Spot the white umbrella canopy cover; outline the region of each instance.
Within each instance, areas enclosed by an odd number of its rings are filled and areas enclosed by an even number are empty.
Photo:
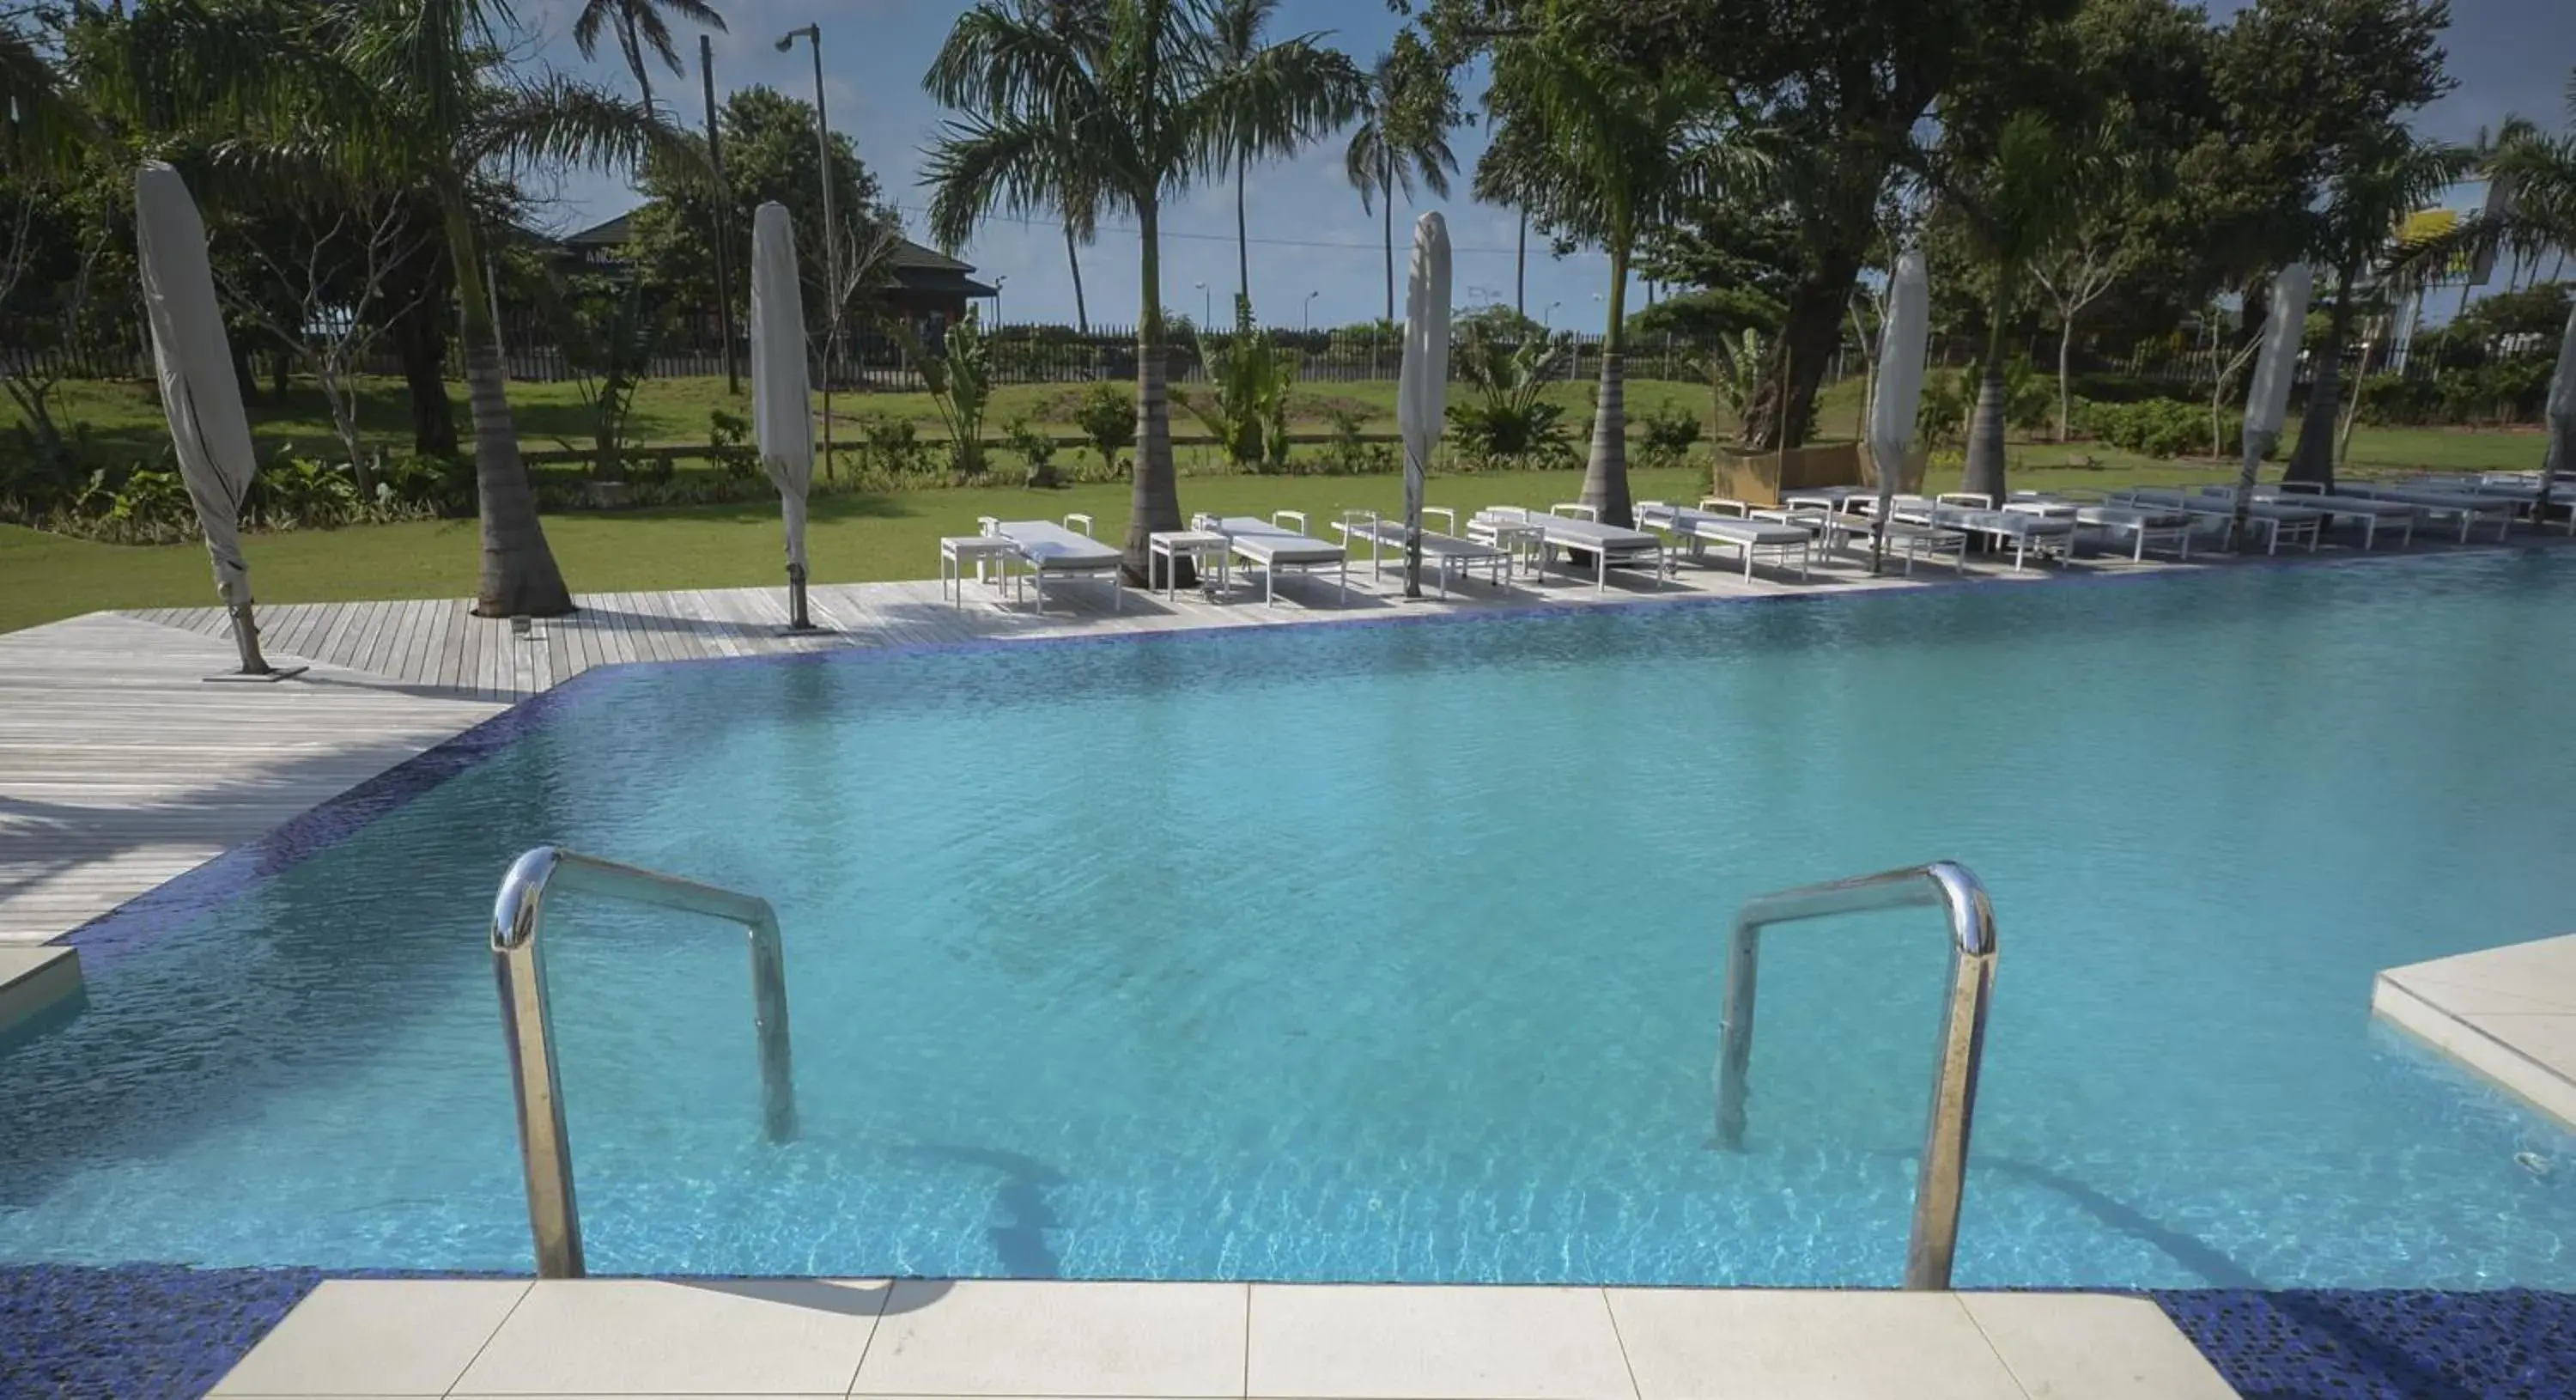
[[[229,608],[246,608],[253,599],[239,534],[242,505],[256,473],[256,456],[212,279],[204,223],[181,175],[167,163],[145,162],[136,175],[137,246],[142,294],[166,417],[181,475],[199,518],[219,594]]]
[[[2550,440],[2546,451],[2542,489],[2545,498],[2554,498],[2557,479],[2576,470],[2576,307],[2571,307],[2558,355],[2547,404]]]
[[[1449,369],[1452,310],[1452,255],[1444,218],[1437,210],[1421,214],[1416,222],[1407,285],[1407,317],[1399,379],[1398,418],[1403,445],[1408,596],[1419,596],[1419,538],[1429,459],[1443,431]]]
[[[780,493],[790,577],[802,579],[806,566],[805,533],[807,497],[813,470],[813,432],[803,311],[792,225],[785,205],[772,201],[758,206],[754,219],[749,329],[755,439],[763,466]]]
[[[2308,264],[2296,263],[2286,266],[2275,279],[2255,373],[2249,388],[2245,426],[2247,438],[2266,433],[2276,438],[2283,430],[2314,279]]]
[[[1870,443],[1879,478],[1876,484],[1882,501],[1893,494],[1897,477],[1914,436],[1926,369],[1929,317],[1928,279],[1924,255],[1910,246],[1900,254],[1891,282],[1870,416]]]

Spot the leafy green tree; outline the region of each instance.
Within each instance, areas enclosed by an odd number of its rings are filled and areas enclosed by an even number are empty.
[[[613,33],[624,62],[638,83],[642,105],[649,111],[655,108],[650,78],[654,59],[675,76],[685,73],[664,11],[719,32],[728,30],[722,15],[702,0],[585,0],[571,30],[577,47],[584,59],[593,59],[602,33]]]
[[[931,150],[924,178],[933,188],[930,229],[944,246],[962,246],[987,216],[1051,208],[1067,187],[1098,192],[1100,211],[1132,214],[1140,233],[1137,440],[1126,571],[1141,582],[1150,576],[1149,534],[1182,525],[1171,446],[1160,259],[1160,215],[1166,201],[1222,166],[1228,133],[1240,130],[1248,107],[1277,104],[1265,128],[1316,131],[1330,122],[1336,56],[1303,40],[1272,45],[1249,67],[1227,68],[1218,52],[1203,0],[1105,0],[1099,29],[1067,32],[1036,4],[987,0],[959,18],[924,81],[932,93],[957,112]]]
[[[1499,45],[1493,57],[1494,85],[1488,103],[1497,124],[1496,143],[1511,163],[1511,183],[1522,191],[1542,225],[1599,244],[1608,255],[1610,276],[1593,435],[1581,497],[1606,522],[1626,527],[1634,520],[1626,467],[1624,396],[1625,297],[1631,263],[1641,235],[1692,200],[1730,184],[1740,185],[1756,163],[1745,145],[1723,139],[1728,94],[1714,83],[1684,70],[1653,76],[1610,58],[1570,30],[1550,27]]]
[[[632,255],[647,284],[660,294],[712,314],[717,283],[711,231],[721,219],[729,229],[748,230],[759,204],[776,200],[789,210],[802,270],[807,325],[819,329],[827,324],[828,300],[819,162],[812,104],[757,85],[728,95],[717,118],[726,156],[723,188],[719,192],[697,161],[667,156],[646,161],[637,185],[649,201],[634,213]],[[864,241],[898,227],[896,214],[884,204],[880,186],[845,133],[832,132],[831,165],[835,204],[846,240]],[[748,278],[737,278],[743,285],[719,289],[739,304]]]
[[[1364,213],[1374,204],[1381,216],[1385,261],[1386,320],[1395,320],[1393,202],[1399,189],[1409,200],[1418,183],[1445,200],[1450,192],[1448,176],[1459,167],[1446,135],[1462,116],[1453,85],[1426,45],[1408,31],[1370,68],[1358,106],[1358,119],[1344,152],[1347,182],[1361,195]]]

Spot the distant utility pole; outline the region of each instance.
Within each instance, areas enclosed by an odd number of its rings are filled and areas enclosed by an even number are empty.
[[[717,308],[721,348],[730,395],[739,395],[740,387],[731,313],[731,282],[728,229],[732,207],[725,178],[712,73],[711,38],[700,35],[700,56],[705,108],[706,134],[715,188],[713,242],[717,289]]]
[[[834,478],[832,400],[832,378],[840,342],[842,311],[838,231],[833,198],[834,175],[820,47],[820,24],[810,24],[780,37],[775,46],[779,52],[789,52],[796,38],[803,37],[810,41],[813,61],[816,127],[824,245],[824,270],[828,315],[821,381],[822,421],[822,448],[826,479]]]
[[[1515,290],[1515,311],[1517,316],[1526,319],[1525,302],[1526,249],[1528,218],[1525,205],[1520,212],[1518,245],[1516,257]]]

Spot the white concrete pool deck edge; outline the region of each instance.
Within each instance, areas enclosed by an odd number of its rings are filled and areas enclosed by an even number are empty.
[[[2576,1125],[2576,933],[2386,969],[2373,980],[2373,1012],[2572,1127]]]
[[[65,946],[0,944],[0,1034],[80,995],[83,982],[76,949]]]
[[[1709,1395],[1894,1400],[2225,1400],[2236,1393],[2151,1300],[2122,1295],[1655,1288],[878,1280],[347,1280],[322,1283],[213,1390],[215,1397],[566,1396],[1275,1397],[1282,1400],[1663,1400]]]

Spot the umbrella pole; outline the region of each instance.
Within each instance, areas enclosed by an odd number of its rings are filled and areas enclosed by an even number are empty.
[[[790,600],[790,621],[788,630],[798,632],[818,630],[810,620],[807,602],[807,579],[805,567],[791,563],[787,568]]]
[[[267,663],[258,643],[258,634],[252,604],[245,602],[227,608],[240,659],[239,670],[208,677],[211,681],[279,681],[302,674],[310,668],[303,666],[276,668]]]

